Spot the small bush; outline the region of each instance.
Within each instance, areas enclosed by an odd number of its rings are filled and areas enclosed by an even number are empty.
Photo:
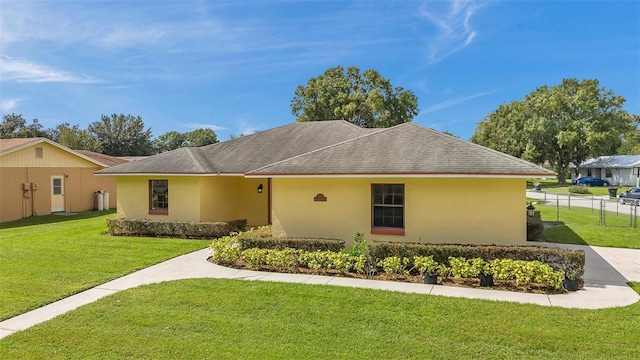
[[[581,194],[592,194],[587,186],[571,186],[567,189],[570,193]]]
[[[409,263],[409,258],[403,258],[392,256],[393,257],[388,257],[379,262],[377,265],[382,268],[385,273],[390,274],[403,274],[408,275],[409,271],[406,270]]]
[[[255,269],[259,269],[266,264],[267,260],[267,254],[268,250],[266,249],[252,248],[254,249],[248,249],[242,252],[242,257],[247,264],[249,268]]]
[[[238,245],[237,234],[233,234],[235,235],[226,236],[215,240],[210,247],[212,250],[212,260],[218,264],[227,265],[231,265],[235,264],[240,257],[240,249]]]

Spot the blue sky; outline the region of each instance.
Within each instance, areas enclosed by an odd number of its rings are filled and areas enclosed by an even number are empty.
[[[625,110],[640,115],[640,1],[455,1],[325,1],[321,2],[255,1],[0,1],[0,95],[3,114],[18,113],[29,121],[36,117],[47,129],[65,121],[85,129],[89,123],[99,120],[102,114],[122,113],[141,116],[155,137],[172,130],[184,132],[203,127],[213,128],[221,140],[294,122],[289,105],[297,86],[337,65],[376,69],[394,85],[413,91],[419,99],[420,113],[413,122],[468,139],[479,121],[501,104],[519,100],[539,86],[559,84],[563,78],[595,78],[605,87],[626,98]]]

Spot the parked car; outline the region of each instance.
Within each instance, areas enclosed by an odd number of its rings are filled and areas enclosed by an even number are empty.
[[[585,176],[587,177],[581,177],[573,181],[574,186],[575,185],[592,186],[609,186],[610,184],[606,179],[602,179],[589,176]]]
[[[621,200],[619,200],[621,204],[627,204],[627,203],[631,204],[635,203],[636,205],[640,205],[640,187],[634,187],[620,194],[619,199]]]

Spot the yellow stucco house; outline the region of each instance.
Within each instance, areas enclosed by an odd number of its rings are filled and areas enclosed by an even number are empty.
[[[45,138],[19,138],[17,139],[0,139],[0,222],[12,221],[31,216],[51,214],[53,212],[75,212],[95,209],[95,192],[101,190],[109,192],[109,204],[112,209],[117,205],[117,190],[115,178],[93,176],[96,171],[129,161],[88,151],[72,150]]]
[[[548,177],[556,174],[534,164],[412,123],[407,123],[384,129],[362,129],[343,120],[295,123],[231,140],[197,148],[183,148],[99,171],[98,175],[118,177],[118,217],[194,221],[218,221],[247,219],[249,225],[272,224],[275,236],[338,238],[350,242],[358,232],[371,240],[435,243],[526,244],[526,208],[525,193],[527,177]]]

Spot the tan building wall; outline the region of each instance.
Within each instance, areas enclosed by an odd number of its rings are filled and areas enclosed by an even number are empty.
[[[275,178],[272,182],[272,218],[274,235],[279,236],[339,238],[351,243],[357,232],[364,233],[366,240],[435,243],[510,244],[526,244],[526,222],[525,179],[480,179],[400,178],[378,179],[354,178],[293,179]],[[405,235],[389,235],[371,234],[371,187],[372,183],[405,183]],[[323,194],[328,199],[324,202],[314,201],[316,194]]]
[[[256,179],[245,179],[239,176],[151,176],[119,176],[117,180],[119,197],[118,202],[118,217],[145,219],[178,220],[185,221],[206,221],[210,222],[243,219],[247,219],[249,226],[263,225],[268,222],[268,194],[266,180]],[[150,179],[161,180],[168,180],[169,190],[169,211],[167,215],[159,215],[149,214],[149,192],[148,183]],[[257,193],[257,187],[263,183],[263,193]]]
[[[47,143],[41,143],[0,157],[0,222],[14,221],[26,217],[50,214],[52,209],[52,175],[61,176],[63,187],[63,206],[65,212],[72,212],[85,211],[94,209],[95,191],[102,190],[109,192],[110,208],[115,208],[117,195],[115,178],[111,178],[94,176],[94,172],[103,169],[94,163],[69,153]],[[42,158],[36,157],[36,147],[42,148]]]

